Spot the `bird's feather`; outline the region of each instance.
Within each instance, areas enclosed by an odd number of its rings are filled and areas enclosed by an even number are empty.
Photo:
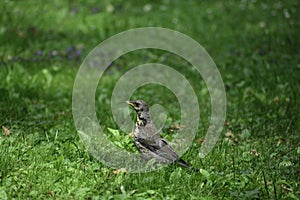
[[[135,124],[134,135],[134,142],[136,146],[140,152],[143,156],[145,160],[151,160],[155,157],[156,163],[161,163],[170,164],[176,162],[182,167],[189,168],[197,173],[199,170],[190,167],[184,160],[180,158],[171,146],[165,139],[160,136],[159,132],[152,121],[150,115],[148,105],[144,101],[140,100],[126,102],[133,107],[137,113],[137,123]]]

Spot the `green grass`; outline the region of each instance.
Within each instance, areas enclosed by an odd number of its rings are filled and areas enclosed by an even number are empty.
[[[299,2],[295,0],[287,1],[173,1],[154,1],[150,3],[146,1],[67,1],[13,1],[5,0],[0,3],[2,9],[0,19],[0,124],[3,128],[0,137],[0,199],[34,199],[38,198],[75,199],[251,199],[300,199],[300,126],[299,117],[300,51]],[[222,135],[213,150],[204,158],[200,160],[197,155],[200,147],[199,140],[203,138],[208,127],[210,112],[209,94],[200,76],[195,76],[188,63],[163,51],[153,50],[145,50],[129,53],[114,63],[100,81],[103,87],[98,88],[96,96],[97,115],[103,126],[116,129],[110,109],[110,97],[117,80],[129,69],[139,64],[150,62],[160,62],[173,67],[186,76],[193,86],[200,101],[201,117],[198,133],[192,146],[183,158],[196,167],[204,170],[198,175],[177,166],[170,166],[158,171],[138,174],[124,173],[115,174],[113,169],[108,168],[90,155],[77,134],[72,115],[72,92],[74,80],[82,60],[95,46],[108,37],[128,29],[145,26],[156,26],[174,29],[189,35],[203,45],[217,64],[227,89],[227,117]],[[167,132],[168,128],[179,120],[179,111],[175,96],[164,88],[150,85],[135,92],[133,97],[164,105],[169,113],[165,131],[166,138],[172,138],[172,134]],[[106,133],[113,142],[120,141],[124,148],[134,151],[132,144],[126,134],[112,135],[107,131]],[[146,3],[152,6],[149,12],[144,10]],[[10,129],[10,136],[5,136],[5,128]]]

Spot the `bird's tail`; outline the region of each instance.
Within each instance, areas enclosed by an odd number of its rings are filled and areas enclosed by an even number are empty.
[[[180,158],[177,162],[181,167],[187,168],[194,172],[198,173],[201,171],[198,169],[196,169],[188,165],[184,160]]]

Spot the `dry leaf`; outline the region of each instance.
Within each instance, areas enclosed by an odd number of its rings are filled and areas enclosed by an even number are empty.
[[[250,149],[250,154],[254,155],[255,156],[259,156],[258,151],[257,153],[256,149],[252,149],[251,151]]]
[[[49,195],[52,197],[54,197],[55,194],[54,191],[49,191]]]
[[[81,165],[81,166],[85,171],[88,170],[88,165],[84,164]]]
[[[175,132],[181,129],[182,127],[181,128],[180,124],[175,124],[171,125],[168,129],[167,128],[168,132]]]
[[[66,114],[66,112],[64,111],[62,111],[58,113],[58,115],[63,116],[67,115]]]
[[[279,138],[277,142],[277,146],[278,146],[286,141],[284,140],[286,139],[280,138]]]
[[[265,28],[266,24],[264,21],[260,21],[258,25],[259,25],[260,28]]]
[[[274,103],[278,104],[280,102],[280,98],[277,96],[273,99]]]
[[[293,191],[290,187],[283,184],[281,186],[284,190],[288,192],[292,192]]]
[[[4,131],[5,136],[10,136],[11,134],[11,132],[7,127],[3,126],[2,127]]]
[[[118,174],[122,172],[125,173],[127,172],[125,168],[122,168],[118,169],[112,172],[115,174]]]
[[[231,138],[235,138],[234,134],[230,131],[226,133],[225,136]]]
[[[173,126],[172,124],[170,128],[172,129],[179,130],[181,128],[179,124],[173,124]]]
[[[214,125],[210,125],[209,128],[210,131],[214,131],[216,128],[216,126]]]
[[[229,126],[231,124],[230,121],[226,121],[225,124],[227,126]]]
[[[200,138],[197,140],[197,142],[199,145],[202,144],[203,140],[204,139]]]
[[[128,134],[130,138],[134,138],[134,136],[133,132],[132,132]]]

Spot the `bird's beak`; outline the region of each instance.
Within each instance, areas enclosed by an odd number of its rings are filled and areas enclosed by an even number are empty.
[[[126,101],[127,104],[133,107],[134,107],[134,104],[130,101]]]

